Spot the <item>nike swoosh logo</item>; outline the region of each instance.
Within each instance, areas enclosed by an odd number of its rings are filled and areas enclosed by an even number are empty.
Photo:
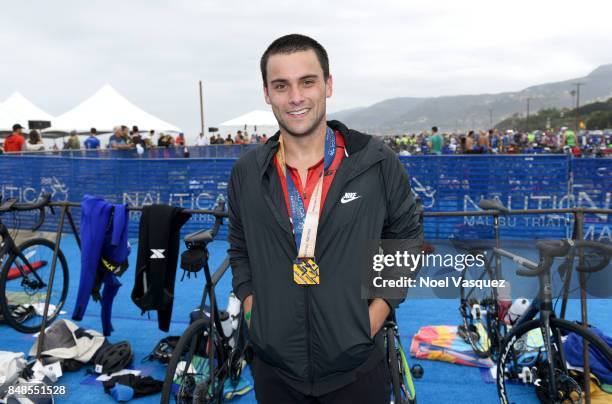
[[[344,196],[341,199],[341,203],[344,204],[360,198],[362,197],[360,196],[352,196],[348,197]]]

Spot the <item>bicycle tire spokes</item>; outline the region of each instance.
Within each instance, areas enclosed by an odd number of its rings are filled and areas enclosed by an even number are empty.
[[[68,267],[63,253],[59,249],[55,270],[53,287],[50,291],[47,283],[50,276],[54,253],[55,244],[45,239],[30,239],[23,243],[12,253],[6,256],[0,275],[0,309],[6,322],[18,331],[30,333],[39,330],[42,322],[47,292],[49,296],[48,323],[52,322],[60,313],[66,298],[68,283]]]
[[[566,367],[567,349],[575,350],[578,345],[588,342],[591,348],[590,357],[597,351],[600,357],[612,362],[612,349],[598,336],[590,330],[578,324],[555,318],[551,318],[549,327],[545,327],[543,319],[531,320],[514,328],[509,334],[500,351],[500,356],[497,366],[497,381],[499,397],[502,403],[521,402],[520,396],[533,396],[534,392],[541,401],[555,403],[582,403],[585,397],[584,388],[584,378]],[[574,348],[566,348],[565,343],[570,343],[561,339],[568,335],[572,335]],[[573,364],[579,368],[578,363]]]

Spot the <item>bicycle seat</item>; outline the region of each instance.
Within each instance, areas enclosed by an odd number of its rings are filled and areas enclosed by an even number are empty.
[[[15,198],[10,198],[3,202],[0,206],[0,212],[5,212],[10,210],[17,201],[17,199]]]
[[[481,199],[479,203],[479,207],[482,209],[487,210],[497,210],[504,213],[509,213],[509,211],[499,200],[495,199]]]
[[[210,230],[199,230],[199,231],[189,234],[184,237],[184,242],[189,243],[206,244],[212,241],[213,239],[212,231]]]
[[[570,244],[565,240],[540,240],[536,242],[536,246],[539,251],[540,255],[550,257],[565,257],[569,253],[570,249]]]

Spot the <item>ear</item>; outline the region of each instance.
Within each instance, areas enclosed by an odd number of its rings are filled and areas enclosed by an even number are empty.
[[[264,94],[265,102],[269,105],[271,105],[270,97],[269,96],[268,87],[264,85],[263,90],[264,90]]]
[[[326,97],[328,98],[332,96],[333,92],[333,82],[332,75],[330,74],[327,79],[326,82]]]

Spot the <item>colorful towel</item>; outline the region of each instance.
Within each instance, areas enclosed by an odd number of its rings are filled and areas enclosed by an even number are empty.
[[[418,332],[414,336],[410,348],[410,353],[414,358],[448,362],[468,366],[484,368],[490,368],[494,366],[493,360],[486,358],[480,358],[474,353],[470,345],[463,340],[457,333],[457,326],[450,326],[443,325],[439,326],[429,326],[421,327]]]

